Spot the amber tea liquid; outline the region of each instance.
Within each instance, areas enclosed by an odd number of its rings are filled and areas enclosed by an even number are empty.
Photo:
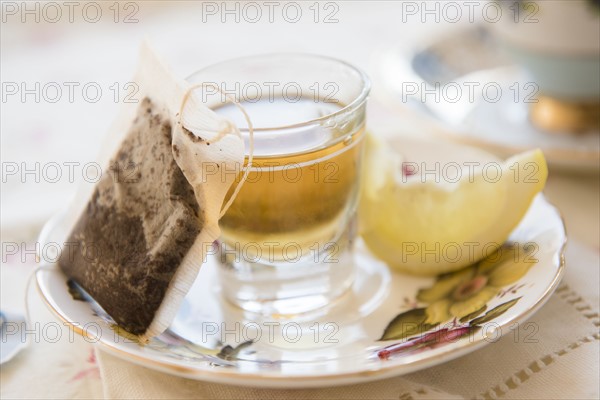
[[[255,260],[259,258],[266,263],[286,262],[308,258],[318,260],[320,256],[334,260],[340,246],[337,241],[355,204],[364,128],[358,125],[352,133],[334,129],[328,130],[321,127],[281,130],[274,133],[259,129],[255,134],[255,152],[252,169],[240,192],[226,214],[221,220],[222,240],[225,245],[243,250],[242,255]],[[242,104],[247,110],[256,126],[284,125],[299,118],[308,120],[337,111],[343,107],[333,104],[319,103],[306,99],[291,105],[282,99],[271,102]],[[230,105],[216,110],[220,114],[235,118],[239,111]],[[244,121],[235,120],[239,125]]]

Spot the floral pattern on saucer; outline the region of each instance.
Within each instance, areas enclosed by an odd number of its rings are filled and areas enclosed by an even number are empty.
[[[419,290],[413,303],[413,308],[398,315],[388,324],[379,341],[404,340],[404,343],[399,343],[377,350],[378,358],[387,359],[394,354],[398,354],[433,348],[456,340],[480,329],[482,325],[503,314],[518,302],[521,297],[516,297],[497,306],[488,311],[488,303],[495,298],[501,298],[508,294],[515,294],[527,284],[514,285],[539,261],[535,258],[535,251],[538,247],[534,242],[523,245],[516,243],[506,243],[492,254],[477,263],[458,271],[439,275],[433,285]]]

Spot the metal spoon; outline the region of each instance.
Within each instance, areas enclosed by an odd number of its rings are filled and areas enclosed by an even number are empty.
[[[3,311],[0,311],[0,365],[2,365],[9,361],[20,351],[27,346],[26,336],[21,333],[26,329],[26,321],[24,316],[20,314]]]

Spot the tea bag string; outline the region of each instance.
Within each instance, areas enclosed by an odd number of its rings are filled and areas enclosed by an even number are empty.
[[[203,83],[195,84],[188,88],[184,95],[179,112],[179,125],[183,127],[182,116],[183,118],[183,111],[188,100],[194,90],[198,88],[203,88],[208,86],[212,86],[228,100],[236,106],[243,114],[248,126],[249,146],[248,160],[244,168],[243,174],[226,204],[222,208],[219,218],[223,217],[239,193],[243,185],[246,181],[250,172],[252,166],[254,149],[254,129],[250,118],[244,107],[234,98],[225,92],[214,82]],[[237,136],[243,139],[239,129],[233,122],[228,121],[228,126],[233,127],[233,130]],[[217,137],[210,140],[216,142],[217,142],[227,135],[229,132],[219,131]]]

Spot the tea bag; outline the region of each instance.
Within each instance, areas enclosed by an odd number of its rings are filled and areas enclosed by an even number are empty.
[[[141,50],[141,62],[135,79],[141,101],[133,107],[129,105],[112,128],[105,154],[113,154],[107,169],[93,189],[72,228],[68,241],[76,250],[61,255],[59,262],[61,269],[91,295],[119,326],[144,341],[163,332],[175,316],[181,302],[194,281],[208,249],[220,234],[218,221],[225,196],[237,174],[221,174],[214,171],[240,169],[244,161],[244,144],[235,125],[208,109],[195,96],[190,96],[191,88],[187,82],[176,78],[145,44]]]

